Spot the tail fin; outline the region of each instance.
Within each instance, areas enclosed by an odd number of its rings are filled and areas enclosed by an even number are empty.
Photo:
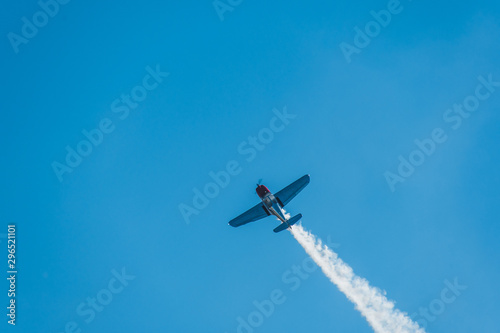
[[[276,234],[277,233],[284,230],[298,222],[302,217],[302,214],[299,214],[287,220],[286,222],[282,223],[277,227],[273,230]]]

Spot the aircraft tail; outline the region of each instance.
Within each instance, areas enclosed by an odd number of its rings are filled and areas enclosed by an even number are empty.
[[[276,234],[277,233],[284,230],[298,222],[302,217],[302,214],[299,214],[287,220],[286,222],[282,223],[277,227],[273,230]]]

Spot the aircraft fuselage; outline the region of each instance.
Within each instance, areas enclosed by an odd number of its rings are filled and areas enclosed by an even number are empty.
[[[277,217],[283,223],[287,221],[287,218],[285,217],[285,213],[282,207],[274,195],[269,191],[267,187],[263,185],[259,185],[256,190],[257,193],[261,199],[265,207],[269,213]]]

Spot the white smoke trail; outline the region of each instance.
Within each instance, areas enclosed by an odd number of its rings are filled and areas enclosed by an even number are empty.
[[[409,318],[406,313],[400,311],[394,307],[394,303],[385,297],[385,292],[375,287],[370,286],[367,280],[354,274],[352,268],[341,260],[336,253],[331,250],[312,234],[304,229],[300,223],[293,226],[290,231],[295,238],[302,246],[309,255],[318,265],[324,273],[346,296],[350,301],[354,303],[356,308],[366,319],[375,332],[386,333],[386,332],[413,333],[417,332],[424,333],[425,331]]]

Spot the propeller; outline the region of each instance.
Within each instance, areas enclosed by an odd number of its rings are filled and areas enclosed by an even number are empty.
[[[259,182],[255,185],[260,186],[262,182],[262,178],[261,178],[257,181]]]

